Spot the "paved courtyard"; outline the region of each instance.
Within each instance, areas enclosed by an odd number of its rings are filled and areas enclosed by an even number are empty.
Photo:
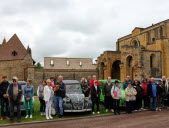
[[[62,128],[116,128],[114,127],[119,128],[168,128],[169,126],[169,110],[164,110],[160,112],[152,112],[148,111],[135,113],[129,115],[123,114],[122,114],[119,116],[110,115],[110,116],[91,117],[90,118],[88,117],[79,119],[77,118],[72,120],[66,119],[64,119],[48,122],[39,123],[31,124],[16,125],[10,126],[6,126],[4,127],[13,128],[53,128],[57,127]]]

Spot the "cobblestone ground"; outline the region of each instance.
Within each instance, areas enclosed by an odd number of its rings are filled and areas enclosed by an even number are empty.
[[[97,128],[169,128],[169,110],[163,110],[160,112],[152,112],[148,111],[135,113],[127,115],[126,114],[122,114],[119,116],[113,116],[115,115],[100,117],[87,118],[70,120],[65,119],[61,120],[57,120],[53,122],[47,122],[43,123],[31,124],[12,126],[6,126],[4,127],[13,128],[55,128]]]

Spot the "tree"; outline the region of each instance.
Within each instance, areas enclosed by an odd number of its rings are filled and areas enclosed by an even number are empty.
[[[35,68],[38,69],[43,69],[43,67],[39,61],[36,65],[35,63]]]

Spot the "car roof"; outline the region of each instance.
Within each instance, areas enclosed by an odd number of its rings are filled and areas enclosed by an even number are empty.
[[[78,84],[80,83],[76,80],[63,80],[63,83],[68,84]]]
[[[26,81],[18,81],[18,83],[22,85],[26,85]],[[10,85],[12,82],[13,81],[9,81]]]
[[[116,80],[120,83],[121,83],[121,81],[117,79],[113,79],[110,81],[113,83],[115,83]],[[98,80],[102,83],[106,83],[108,81],[106,80]]]

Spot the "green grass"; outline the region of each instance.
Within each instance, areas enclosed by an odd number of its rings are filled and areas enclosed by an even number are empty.
[[[39,107],[40,109],[40,104],[39,100],[35,100],[34,106],[34,110],[33,117],[32,119],[28,118],[29,119],[25,119],[25,112],[22,112],[22,114],[21,121],[24,122],[40,121],[42,121],[46,120],[45,116],[41,116],[40,114],[40,110]],[[83,112],[81,113],[64,113],[64,118],[73,118],[80,117],[89,116],[93,116],[91,113],[87,112]],[[100,108],[100,114],[109,114],[112,112],[105,112],[105,109],[103,105],[101,103]],[[0,124],[5,124],[9,123],[9,120],[2,120],[4,121],[0,121]],[[54,120],[59,118],[58,117],[54,117],[53,121]],[[15,120],[13,121],[16,121],[16,116],[15,114]]]

